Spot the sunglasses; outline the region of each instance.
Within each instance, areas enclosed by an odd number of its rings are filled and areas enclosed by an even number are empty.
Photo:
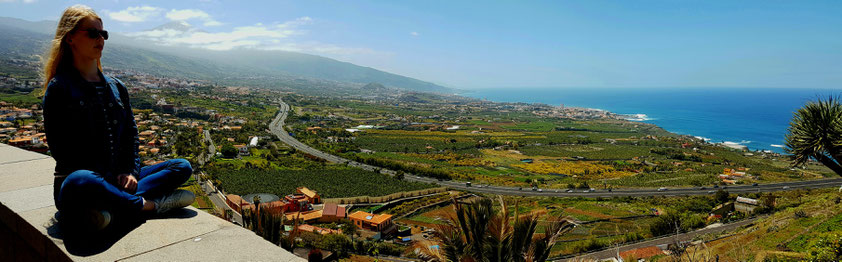
[[[109,36],[108,32],[104,30],[100,30],[93,28],[88,28],[90,29],[82,30],[80,31],[84,31],[88,33],[88,37],[92,39],[96,39],[101,36],[102,36],[104,40],[108,40]]]

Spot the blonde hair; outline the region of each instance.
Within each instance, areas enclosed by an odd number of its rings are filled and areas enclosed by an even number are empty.
[[[89,18],[97,19],[102,23],[102,19],[89,7],[84,5],[74,5],[66,9],[63,14],[58,23],[55,36],[51,43],[50,47],[43,62],[43,77],[44,81],[43,88],[41,95],[45,92],[50,80],[60,71],[72,66],[72,52],[70,47],[65,41],[68,35],[75,30],[84,19]],[[97,58],[97,67],[102,70],[101,62]]]

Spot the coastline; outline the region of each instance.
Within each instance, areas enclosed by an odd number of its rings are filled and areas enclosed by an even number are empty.
[[[744,148],[749,151],[785,154],[784,137],[792,113],[806,102],[815,98],[816,90],[810,89],[766,89],[762,88],[718,89],[687,88],[679,89],[647,88],[632,89],[606,88],[605,92],[582,88],[540,89],[513,89],[489,89],[467,90],[456,95],[487,101],[509,103],[537,103],[560,107],[580,108],[603,111],[607,114],[620,116],[625,120],[656,125],[674,134],[691,136],[710,143],[740,149]]]

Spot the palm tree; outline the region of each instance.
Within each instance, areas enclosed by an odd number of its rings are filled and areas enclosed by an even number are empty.
[[[795,113],[790,123],[786,137],[786,151],[793,155],[793,166],[802,165],[811,158],[817,160],[838,174],[842,176],[842,134],[842,106],[838,98],[830,97],[825,100],[820,99],[814,102],[809,102]]]
[[[425,253],[441,261],[473,261],[477,262],[494,261],[510,261],[539,262],[546,261],[550,254],[551,249],[558,237],[572,229],[574,225],[568,221],[557,217],[549,219],[545,222],[539,221],[537,216],[529,215],[521,217],[517,214],[513,216],[509,214],[508,208],[500,196],[501,210],[495,213],[491,199],[484,198],[469,204],[462,204],[453,199],[455,215],[449,219],[447,224],[437,226],[433,236],[439,243],[440,249],[434,250],[424,247]],[[545,223],[543,234],[537,232],[539,222]]]

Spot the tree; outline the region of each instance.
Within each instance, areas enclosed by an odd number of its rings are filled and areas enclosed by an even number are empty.
[[[351,220],[347,219],[343,219],[338,222],[338,224],[341,225],[342,233],[352,238],[352,242],[354,237],[354,236],[358,234],[358,229],[356,225]]]
[[[811,101],[795,112],[786,136],[786,151],[793,155],[793,166],[801,166],[811,158],[819,161],[839,175],[842,176],[842,140],[842,106],[838,98],[830,97],[825,100]]]
[[[548,218],[545,223],[544,234],[537,234],[538,217],[534,215],[522,216],[509,214],[507,206],[500,196],[501,211],[495,212],[490,199],[484,198],[469,204],[463,204],[453,199],[455,216],[451,217],[447,224],[437,226],[432,236],[440,243],[440,252],[429,250],[423,250],[429,255],[441,261],[534,261],[539,262],[546,261],[554,244],[559,236],[571,230],[575,225],[559,217],[553,218]]]
[[[342,234],[327,234],[322,237],[319,242],[321,248],[334,251],[338,253],[341,258],[347,256],[348,251],[353,248],[353,243],[348,238],[348,237]]]
[[[659,236],[666,235],[672,233],[680,233],[676,231],[678,231],[682,228],[681,217],[677,214],[673,212],[668,213],[663,215],[658,216],[656,220],[651,223],[649,228],[650,232],[653,236]]]
[[[719,189],[715,194],[714,198],[715,198],[717,203],[720,204],[727,202],[730,200],[730,194],[726,191],[722,189]]]
[[[238,150],[234,147],[231,145],[226,144],[226,145],[222,147],[221,152],[224,158],[233,158],[237,156],[238,154]]]

